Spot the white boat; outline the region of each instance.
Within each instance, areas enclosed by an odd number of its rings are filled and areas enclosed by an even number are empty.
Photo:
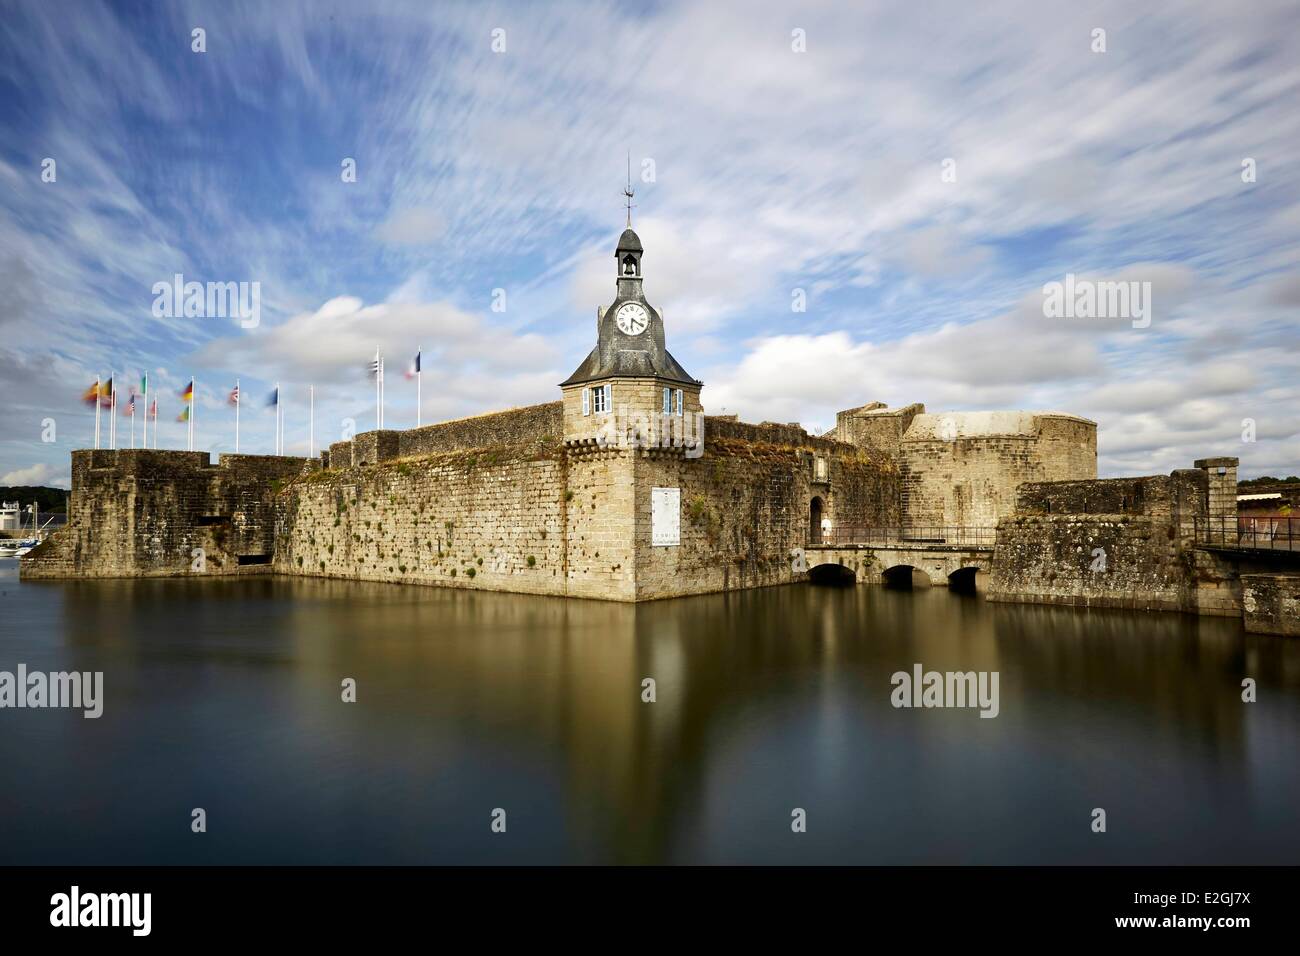
[[[41,542],[37,538],[22,540],[11,539],[0,540],[0,558],[21,558],[32,550]]]

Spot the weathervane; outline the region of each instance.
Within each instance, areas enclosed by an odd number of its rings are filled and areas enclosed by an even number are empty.
[[[630,173],[630,151],[629,149],[627,164],[627,184],[623,192],[627,213],[627,228],[631,229],[631,209],[636,205],[631,202],[634,192],[631,186]]]

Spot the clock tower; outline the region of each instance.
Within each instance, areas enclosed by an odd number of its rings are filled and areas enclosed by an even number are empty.
[[[597,310],[597,344],[575,372],[560,384],[564,396],[565,438],[572,443],[596,439],[602,446],[625,445],[644,448],[680,446],[682,435],[690,436],[702,411],[699,397],[703,382],[693,379],[666,349],[662,314],[647,301],[643,289],[642,260],[644,250],[639,238],[629,225],[619,238],[616,248],[616,295],[612,303]]]

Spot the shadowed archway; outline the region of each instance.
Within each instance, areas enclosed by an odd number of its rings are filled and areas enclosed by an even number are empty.
[[[840,564],[822,564],[809,568],[808,579],[811,584],[840,587],[856,585],[856,574],[853,569]]]
[[[976,566],[969,566],[960,568],[948,575],[948,584],[950,591],[962,594],[977,594],[977,579],[981,569]]]
[[[913,573],[915,569],[910,565],[897,565],[884,570],[881,575],[881,582],[884,587],[901,590],[913,590]]]
[[[819,496],[813,496],[810,502],[809,511],[809,541],[814,544],[820,544],[823,538],[822,531],[822,524],[824,509],[823,499]]]

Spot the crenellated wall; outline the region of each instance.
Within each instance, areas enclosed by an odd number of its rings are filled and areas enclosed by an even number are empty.
[[[904,525],[913,530],[945,528],[993,529],[1001,517],[1015,510],[1018,487],[1027,482],[1095,479],[1097,474],[1096,423],[1079,417],[1055,412],[987,411],[928,413],[920,403],[893,410],[873,403],[838,413],[836,437],[898,460],[901,476],[901,507]]]
[[[794,552],[807,544],[810,530],[809,501],[815,496],[823,500],[823,516],[834,524],[877,527],[898,524],[898,474],[894,463],[841,443],[805,435],[797,445],[714,436],[706,441],[704,457],[696,462],[682,456],[651,456],[638,464],[636,483],[637,597],[641,599],[781,584],[805,579],[806,571],[795,569]],[[680,547],[657,547],[653,545],[650,502],[653,487],[680,487],[683,514]],[[748,426],[730,431],[763,436],[765,426]],[[825,461],[824,480],[819,480],[816,459]],[[768,435],[777,436],[788,426],[771,426]]]
[[[809,435],[796,426],[720,421],[704,447],[641,447],[619,432],[612,446],[591,438],[560,438],[563,408],[558,402],[405,431],[371,431],[334,445],[318,461],[226,455],[214,466],[203,452],[75,452],[71,522],[21,565],[24,577],[132,576],[259,571],[631,601],[781,583],[799,579],[791,553],[808,539],[811,497],[821,498],[827,519],[865,524],[897,523],[897,470],[894,463],[843,443]],[[681,544],[662,548],[652,545],[651,489],[662,485],[681,489]],[[206,554],[204,571],[191,570],[195,547]]]
[[[1086,481],[1037,482],[1021,485],[1016,511],[999,522],[987,598],[998,601],[1167,610],[1216,615],[1241,614],[1239,563],[1196,547],[1195,524],[1223,500],[1222,476],[1212,475],[1208,464],[1198,461],[1199,468],[1178,470],[1168,475]]]
[[[81,450],[72,452],[72,488],[68,523],[22,560],[19,570],[23,578],[162,576],[191,575],[200,549],[203,574],[234,574],[242,567],[269,562],[273,551],[275,490],[305,467],[303,459],[269,456],[225,455],[214,465],[205,451],[120,450]]]

